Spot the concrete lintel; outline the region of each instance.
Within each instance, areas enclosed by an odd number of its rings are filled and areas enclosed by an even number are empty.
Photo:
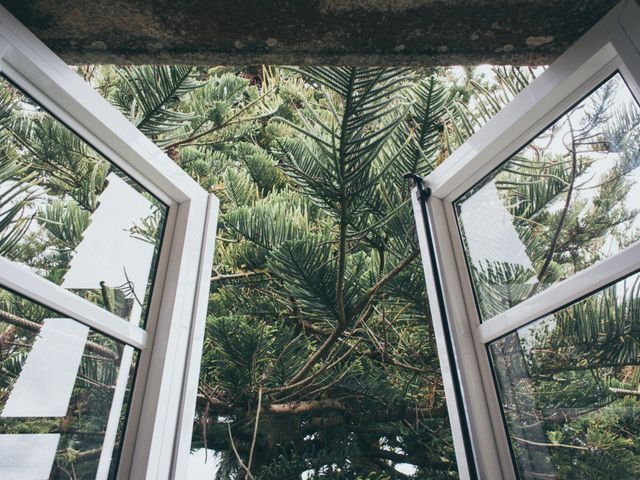
[[[498,64],[546,64],[551,62],[611,8],[616,4],[614,0],[215,0],[4,0],[2,4],[68,63],[249,65],[265,64],[436,65],[493,63]]]

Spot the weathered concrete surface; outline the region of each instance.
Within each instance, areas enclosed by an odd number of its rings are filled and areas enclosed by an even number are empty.
[[[150,63],[219,64],[273,64],[436,65],[491,63],[524,64],[545,64],[553,60],[614,5],[615,0],[210,0],[4,0],[3,5],[31,29],[48,45],[69,63]]]

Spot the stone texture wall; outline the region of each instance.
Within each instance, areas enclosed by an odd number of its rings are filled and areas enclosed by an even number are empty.
[[[615,4],[614,0],[208,0],[5,0],[1,3],[69,63],[105,63],[260,64],[439,65],[488,63],[533,65],[550,63]]]

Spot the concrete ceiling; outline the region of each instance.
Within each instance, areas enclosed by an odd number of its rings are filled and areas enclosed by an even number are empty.
[[[499,64],[545,64],[551,62],[611,8],[617,0],[154,0],[2,0],[2,4],[68,63],[130,63],[231,65],[272,64],[435,65],[492,63]]]

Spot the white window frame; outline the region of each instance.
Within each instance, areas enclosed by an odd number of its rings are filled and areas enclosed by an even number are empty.
[[[462,479],[477,478],[490,480],[517,479],[517,474],[512,459],[486,347],[492,341],[514,330],[640,269],[640,242],[633,245],[524,301],[518,305],[481,323],[475,302],[453,203],[592,90],[616,71],[620,72],[636,99],[640,100],[640,8],[634,0],[625,0],[616,6],[539,77],[429,175],[411,193],[431,310],[460,475]],[[448,352],[447,341],[452,345]]]
[[[187,467],[196,398],[219,200],[202,188],[6,10],[0,6],[0,73],[9,79],[166,205],[168,210],[146,327],[141,328],[100,308],[6,259],[0,258],[0,284],[126,344],[103,447],[103,458],[99,461],[97,479],[106,479],[134,348],[139,349],[138,363],[118,471],[118,479],[146,479],[187,478]]]

